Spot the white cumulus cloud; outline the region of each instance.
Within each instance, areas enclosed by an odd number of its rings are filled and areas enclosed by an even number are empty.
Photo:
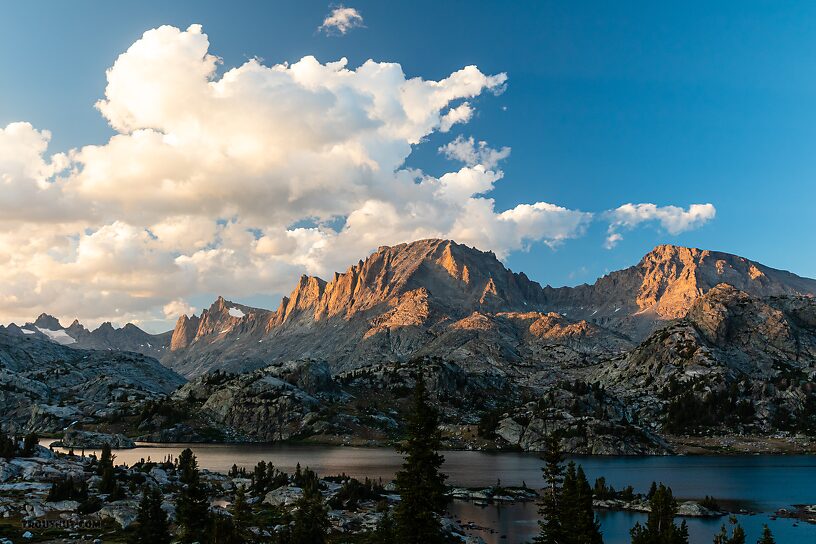
[[[344,35],[353,29],[364,26],[363,18],[357,9],[338,5],[332,9],[318,29],[320,31],[330,35]]]
[[[610,223],[605,246],[610,249],[623,239],[620,230],[631,229],[648,222],[656,222],[669,233],[674,235],[700,227],[714,218],[716,214],[716,208],[711,203],[701,204],[692,204],[686,209],[676,206],[660,206],[650,203],[642,203],[636,204],[628,203],[608,212]]]
[[[486,141],[482,141],[476,142],[472,136],[467,139],[460,135],[454,140],[440,147],[438,151],[443,154],[449,159],[459,161],[469,166],[481,165],[488,169],[495,169],[499,162],[509,157],[511,149],[507,146],[497,150],[489,147]]]

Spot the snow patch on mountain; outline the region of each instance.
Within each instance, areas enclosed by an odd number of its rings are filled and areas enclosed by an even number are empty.
[[[229,315],[236,318],[242,318],[246,315],[245,314],[242,310],[239,309],[234,307],[230,307],[228,310]]]
[[[39,331],[47,336],[52,341],[62,345],[67,345],[76,343],[76,339],[72,337],[63,330],[51,330],[40,327],[36,327]]]

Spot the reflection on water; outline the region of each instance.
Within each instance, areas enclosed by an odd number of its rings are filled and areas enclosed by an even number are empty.
[[[794,504],[816,504],[816,456],[732,456],[698,457],[670,456],[666,457],[575,457],[576,462],[582,464],[591,483],[596,477],[604,476],[609,484],[619,489],[631,484],[638,492],[646,492],[652,480],[662,481],[671,486],[676,496],[684,498],[699,498],[710,494],[723,501],[739,501],[753,504],[759,511],[768,512]],[[234,464],[251,469],[260,460],[271,462],[283,471],[291,472],[298,463],[312,468],[322,475],[346,474],[356,477],[380,478],[389,482],[400,467],[403,459],[392,449],[289,445],[236,445],[168,444],[163,446],[143,445],[135,449],[114,451],[117,464],[131,464],[143,458],[162,460],[168,455],[177,456],[182,449],[189,446],[193,449],[202,468],[225,472]],[[464,451],[444,452],[446,460],[443,470],[449,475],[449,482],[455,486],[476,487],[494,485],[499,478],[504,485],[526,485],[536,488],[543,486],[538,455],[523,453],[495,453]],[[463,521],[490,528],[495,532],[474,530],[489,543],[520,544],[536,533],[536,507],[533,503],[481,508],[472,504],[456,501],[450,510]],[[816,526],[805,524],[794,527],[791,520],[770,520],[766,514],[739,517],[748,534],[748,542],[755,542],[763,523],[769,523],[779,544],[816,543]],[[629,543],[628,530],[643,515],[621,512],[601,512],[600,516],[606,544]],[[709,544],[723,520],[688,520],[692,544]]]
[[[484,539],[487,544],[519,544],[529,542],[538,533],[537,516],[537,506],[533,503],[523,503],[501,506],[480,507],[464,501],[454,501],[450,507],[451,514],[465,527],[471,526],[468,532]],[[763,524],[768,524],[772,531],[778,544],[803,544],[816,542],[816,526],[801,523],[794,527],[795,521],[787,519],[772,520],[766,515],[737,515],[741,526],[746,530],[748,543],[756,542],[761,533]],[[629,530],[637,522],[645,523],[646,516],[640,513],[601,511],[599,515],[605,544],[630,544]],[[711,544],[714,534],[718,532],[722,523],[727,523],[727,518],[720,519],[687,519],[690,536],[690,544]]]

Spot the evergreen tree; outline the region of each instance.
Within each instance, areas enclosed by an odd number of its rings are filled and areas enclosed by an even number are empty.
[[[396,487],[400,494],[401,499],[395,510],[397,542],[404,544],[433,544],[443,541],[441,525],[437,514],[444,512],[447,502],[445,481],[447,476],[439,472],[445,458],[438,453],[441,446],[441,436],[438,429],[439,421],[439,412],[429,401],[422,372],[418,371],[415,377],[416,385],[414,391],[411,410],[406,421],[407,440],[398,449],[403,455],[405,460],[401,469],[396,476]]]
[[[684,520],[679,527],[673,522],[677,509],[677,505],[671,490],[661,483],[656,489],[650,501],[651,510],[648,516],[646,527],[637,522],[630,532],[632,539],[632,544],[688,544],[688,530]]]
[[[252,510],[246,500],[245,491],[242,485],[237,488],[235,495],[235,499],[231,507],[231,511],[233,518],[233,524],[240,542],[249,542],[249,529],[252,519]]]
[[[106,442],[102,447],[100,459],[96,468],[97,475],[101,475],[101,480],[99,485],[99,489],[101,493],[113,495],[118,495],[117,485],[115,479],[115,473],[113,464],[115,457],[111,451],[110,445]]]
[[[580,542],[577,526],[579,516],[578,507],[578,496],[576,466],[574,462],[570,461],[567,465],[558,499],[558,520],[559,524],[563,529],[562,534],[564,544],[571,544]]]
[[[110,445],[106,441],[102,446],[100,458],[98,462],[96,470],[96,474],[101,476],[105,468],[113,466],[113,462],[115,458],[112,454]]]
[[[0,435],[0,456],[8,460],[15,457],[17,453],[17,446],[13,438],[5,435]]]
[[[234,524],[234,520],[226,515],[215,514],[210,517],[207,534],[207,542],[213,544],[241,544],[244,542],[239,535]]]
[[[39,439],[36,433],[32,432],[25,436],[23,443],[23,447],[22,454],[23,457],[29,457],[33,455],[39,442]]]
[[[84,501],[88,498],[88,487],[86,482],[81,480],[76,482],[70,477],[53,482],[47,497],[47,501],[54,502],[67,500]]]
[[[184,543],[202,542],[206,540],[210,518],[209,513],[209,502],[205,491],[201,484],[197,461],[192,451],[188,448],[181,452],[178,462],[179,480],[183,487],[177,498],[176,505],[176,517],[180,532],[180,541]]]
[[[758,539],[757,544],[776,544],[775,540],[767,524],[763,525],[763,531],[762,535],[760,539]]]
[[[294,515],[294,525],[292,529],[292,541],[299,544],[322,544],[326,542],[327,532],[330,525],[328,518],[328,512],[319,489],[319,481],[315,473],[307,468],[304,472],[303,495],[296,502],[296,511]]]
[[[562,527],[575,527],[573,529],[575,536],[572,540],[575,544],[602,544],[603,541],[600,529],[600,522],[597,518],[593,509],[593,493],[582,467],[578,465],[575,477],[575,493],[574,504],[570,509],[573,513],[574,518],[571,521],[574,525],[568,525],[562,521]]]
[[[715,535],[713,542],[715,544],[745,544],[746,540],[746,536],[744,531],[737,521],[736,517],[732,516],[729,519],[730,524],[733,525],[732,533],[730,537],[728,535],[725,524],[721,526],[721,530],[719,534]]]
[[[135,544],[169,544],[171,540],[168,528],[168,523],[167,514],[162,508],[162,494],[158,486],[150,489],[146,486],[143,491],[142,499],[141,499],[136,520],[136,528],[131,541]]]
[[[533,540],[537,544],[561,544],[565,541],[561,523],[561,502],[562,486],[564,479],[564,473],[562,465],[563,457],[560,448],[560,440],[556,433],[552,432],[546,438],[544,460],[545,464],[542,470],[546,486],[539,501],[538,514],[542,518],[539,522],[540,534]]]
[[[266,461],[260,460],[257,464],[251,477],[253,491],[258,495],[262,495],[267,491],[270,473],[268,474]]]

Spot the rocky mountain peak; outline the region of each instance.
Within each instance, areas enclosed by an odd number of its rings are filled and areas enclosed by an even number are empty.
[[[803,294],[816,292],[816,281],[798,277],[789,272],[773,269],[739,256],[721,252],[661,244],[643,258],[637,268],[641,271],[642,281],[636,301],[641,310],[653,309],[661,318],[681,318],[699,297],[717,285],[726,284],[752,295],[760,297]]]
[[[55,331],[63,328],[57,318],[51,315],[45,313],[41,313],[34,322],[34,326],[41,328]]]
[[[65,329],[70,336],[74,338],[81,338],[89,334],[89,332],[76,318],[67,329]]]
[[[199,323],[199,318],[194,315],[191,318],[186,315],[182,315],[178,319],[172,334],[170,349],[174,351],[188,347],[192,342],[197,334]]]
[[[108,334],[113,331],[115,330],[111,322],[110,321],[106,321],[101,324],[96,330],[97,331],[104,334]]]
[[[525,307],[530,301],[537,302],[541,299],[541,287],[522,275],[517,275],[505,268],[492,252],[484,252],[449,240],[428,239],[392,246],[383,246],[365,259],[350,267],[344,273],[336,273],[329,283],[317,277],[302,276],[289,297],[285,297],[269,325],[269,329],[289,321],[300,319],[321,319],[337,316],[348,317],[380,307],[394,306],[402,295],[420,289],[425,289],[433,301],[463,316],[474,310],[504,310]]]
[[[226,299],[222,295],[218,297],[208,309],[203,310],[200,316],[180,316],[171,335],[169,351],[177,351],[186,348],[204,338],[211,341],[217,338],[230,337],[234,334],[238,335],[249,332],[255,332],[264,330],[272,312],[239,304]]]

